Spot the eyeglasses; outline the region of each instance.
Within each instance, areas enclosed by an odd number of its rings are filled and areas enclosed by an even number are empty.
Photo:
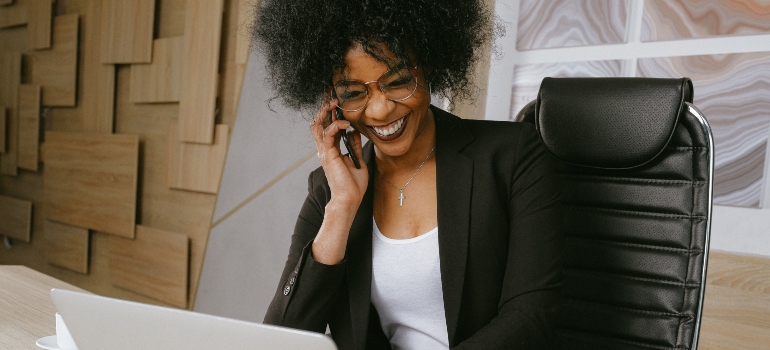
[[[417,77],[417,67],[403,67],[403,66],[391,70],[385,73],[376,80],[366,82],[362,82],[354,80],[344,80],[339,82],[332,87],[338,101],[338,105],[343,111],[352,112],[356,112],[362,110],[366,105],[369,99],[368,84],[376,84],[385,97],[396,102],[405,100],[412,96],[416,90],[417,86],[416,75]]]

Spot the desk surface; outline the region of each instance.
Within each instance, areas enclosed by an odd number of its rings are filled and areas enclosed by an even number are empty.
[[[39,349],[35,344],[36,340],[42,337],[55,334],[55,309],[49,294],[50,288],[58,288],[84,292],[84,290],[26,267],[22,266],[6,266],[0,266],[0,349]]]

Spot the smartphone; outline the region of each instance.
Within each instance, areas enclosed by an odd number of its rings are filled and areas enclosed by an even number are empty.
[[[351,146],[346,130],[341,130],[341,135],[343,142],[349,153],[348,153],[354,165],[358,169],[360,169],[360,163],[355,152]],[[345,120],[344,115],[343,117],[342,111],[338,106],[336,109],[336,115],[338,120]]]
[[[349,153],[348,153],[354,165],[358,169],[360,169],[360,163],[355,152],[351,146],[346,130],[341,130],[341,135],[343,142]],[[336,107],[336,118],[339,120],[345,120],[343,113],[340,107]],[[332,94],[333,98],[337,98],[336,94],[332,88]]]

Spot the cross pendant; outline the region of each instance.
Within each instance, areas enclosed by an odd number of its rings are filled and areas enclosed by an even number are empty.
[[[399,190],[400,192],[400,196],[398,197],[400,204],[400,206],[403,206],[403,201],[405,198],[404,193],[403,195],[403,190]]]

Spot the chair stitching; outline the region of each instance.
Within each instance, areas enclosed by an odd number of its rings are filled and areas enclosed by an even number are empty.
[[[681,319],[692,317],[691,315],[684,313],[681,314],[665,312],[644,310],[636,309],[629,308],[600,303],[592,301],[585,300],[573,298],[565,298],[563,299],[568,299],[574,301],[578,304],[592,304],[600,306],[602,308],[615,309],[626,312],[654,316],[659,316],[670,317],[674,318]]]
[[[578,239],[590,239],[603,241],[610,242],[629,243],[633,243],[633,241],[629,241],[629,237],[624,236],[608,235],[601,235],[594,237],[586,234],[579,231],[572,232],[570,231],[565,231],[564,236],[566,240],[571,238]],[[668,247],[676,249],[686,250],[690,248],[683,248],[678,246],[677,242],[665,241],[661,243],[654,243],[661,247]],[[671,244],[676,245],[671,247]],[[637,238],[635,236],[630,238]],[[655,240],[654,237],[650,239]],[[641,244],[646,244],[644,243],[638,243]]]
[[[682,219],[695,220],[699,219],[703,220],[706,219],[704,215],[692,215],[670,214],[649,212],[639,211],[623,210],[603,208],[582,206],[566,204],[563,204],[564,206],[571,207],[577,210],[606,212],[611,213],[631,215],[638,216],[671,218]]]
[[[598,244],[605,245],[614,245],[627,246],[647,249],[654,250],[659,250],[676,252],[685,253],[699,253],[703,251],[702,249],[697,249],[679,248],[671,247],[659,246],[637,243],[603,240],[583,237],[575,236],[567,236],[564,240],[572,240],[593,241]]]
[[[677,346],[681,346],[680,339],[682,339],[684,335],[683,329],[684,319],[680,319],[677,329]],[[691,172],[694,179],[696,175],[696,153],[693,151],[690,152],[691,166]],[[689,281],[692,263],[692,248],[691,251],[688,255],[688,260],[687,269],[685,277],[685,281]],[[682,304],[679,310],[685,310],[685,306],[687,305],[689,299],[687,293],[687,287],[683,287],[682,294],[683,295]],[[694,242],[696,226],[693,222],[689,222],[691,226],[690,231],[690,248],[694,247]],[[696,207],[696,187],[693,185],[691,193],[692,195],[691,202],[692,214],[694,214]],[[695,284],[698,288],[701,284]],[[704,220],[706,220],[706,216],[704,215]]]
[[[558,177],[566,179],[576,179],[594,181],[611,181],[635,183],[650,183],[673,184],[681,184],[690,185],[692,184],[700,186],[705,185],[707,181],[683,180],[652,179],[638,178],[631,178],[607,176],[576,175],[566,174],[559,174]]]
[[[656,283],[670,285],[676,287],[681,286],[685,288],[697,288],[700,286],[697,284],[692,284],[685,282],[681,282],[655,278],[641,277],[615,273],[599,270],[584,268],[573,268],[568,266],[564,268],[566,274],[566,270],[577,271],[581,271],[595,273],[600,274],[611,275],[618,278],[622,278],[632,280],[643,282]]]
[[[674,146],[672,147],[668,147],[665,149],[678,150],[685,150],[700,149],[704,149],[708,147],[704,146]]]

